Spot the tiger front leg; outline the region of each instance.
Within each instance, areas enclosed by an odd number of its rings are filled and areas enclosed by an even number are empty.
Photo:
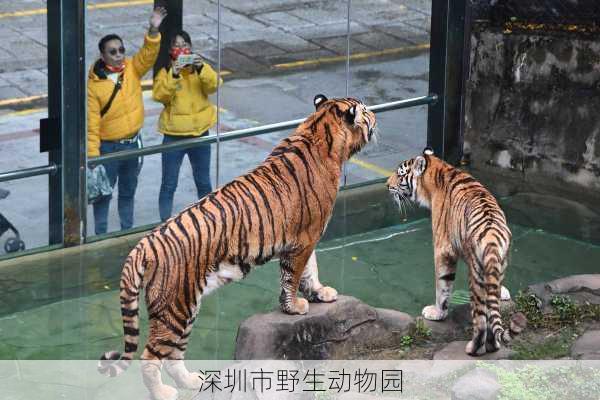
[[[309,302],[333,302],[337,300],[338,293],[337,290],[331,287],[325,286],[319,281],[318,274],[318,269],[315,250],[313,250],[305,267],[300,280],[300,290]]]
[[[424,307],[422,311],[422,315],[425,319],[437,321],[443,320],[447,317],[449,304],[455,278],[457,258],[451,254],[446,252],[447,253],[436,253],[435,260],[436,292],[436,304]]]
[[[312,248],[309,250],[302,250],[292,253],[285,254],[280,257],[281,289],[281,294],[279,299],[281,309],[284,313],[291,314],[307,314],[309,307],[307,299],[297,297],[297,293],[303,272],[312,252]]]

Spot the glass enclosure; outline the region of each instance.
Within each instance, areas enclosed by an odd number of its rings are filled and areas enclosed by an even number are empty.
[[[214,190],[260,164],[280,140],[290,134],[297,121],[282,129],[258,129],[264,126],[306,118],[314,109],[313,99],[319,92],[329,97],[357,97],[369,106],[419,98],[410,109],[397,103],[377,113],[379,132],[377,140],[345,164],[334,215],[317,252],[322,281],[373,306],[397,309],[415,315],[434,298],[432,241],[429,214],[414,210],[403,216],[390,199],[383,183],[400,161],[420,154],[424,147],[439,139],[430,128],[434,103],[433,80],[446,71],[430,72],[432,2],[427,0],[323,0],[305,2],[274,0],[260,2],[185,0],[181,2],[181,27],[190,34],[192,49],[222,81],[214,93],[206,93],[209,104],[216,108],[215,123],[209,123],[207,140],[192,139],[175,151],[185,152],[177,178],[170,216],[198,200],[197,174],[202,174]],[[70,247],[65,238],[52,240],[53,220],[49,212],[53,194],[64,195],[60,185],[52,186],[52,176],[59,173],[46,151],[40,153],[40,120],[48,116],[47,17],[44,0],[0,5],[0,114],[0,173],[11,172],[20,177],[0,176],[0,220],[7,229],[0,231],[0,332],[4,333],[0,349],[1,359],[97,359],[102,352],[122,345],[122,332],[118,288],[122,262],[129,251],[146,232],[160,223],[161,189],[165,181],[165,137],[158,127],[166,106],[153,97],[153,79],[160,73],[149,68],[140,78],[144,111],[140,135],[146,154],[120,153],[119,159],[138,162],[132,226],[122,229],[123,218],[119,212],[119,183],[109,203],[106,232],[98,233],[93,207],[83,202],[79,245],[52,253],[52,247]],[[564,260],[581,260],[570,274],[597,271],[594,261],[600,254],[600,238],[587,234],[564,236],[579,229],[558,224],[552,229],[542,229],[512,209],[518,192],[500,194],[501,204],[507,208],[514,239],[506,285],[515,292],[533,282],[564,276]],[[203,301],[187,358],[232,359],[237,327],[246,317],[278,307],[279,277],[277,261],[271,261],[240,282],[221,289]],[[127,58],[142,50],[153,1],[122,2],[91,0],[85,3],[85,80],[99,58],[98,40],[111,32],[120,35]],[[461,265],[453,305],[468,302],[465,266]],[[200,173],[192,167],[189,154],[203,146],[203,160],[211,159]],[[163,23],[177,25],[174,11]],[[142,314],[142,335],[146,334],[147,318]],[[85,196],[85,184],[80,184],[80,196]],[[42,166],[45,172],[29,171]],[[585,218],[573,224],[585,224]]]
[[[48,79],[48,65],[46,8],[45,4],[21,4],[14,2],[10,4],[3,4],[0,13],[0,36],[2,40],[0,51],[0,170],[4,172],[23,169],[33,168],[47,163],[47,155],[39,151],[39,120],[47,117]],[[0,234],[0,257],[13,249],[15,254],[24,250],[49,245],[49,235],[48,180],[46,176],[35,176],[23,179],[0,182]]]

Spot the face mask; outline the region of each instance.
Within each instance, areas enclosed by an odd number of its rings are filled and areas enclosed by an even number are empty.
[[[124,63],[118,66],[113,66],[106,64],[105,63],[105,68],[111,72],[114,73],[119,73],[123,71],[125,67],[125,65]]]
[[[172,60],[176,60],[179,56],[179,55],[186,54],[191,54],[191,52],[189,48],[172,47],[170,51],[170,56]]]

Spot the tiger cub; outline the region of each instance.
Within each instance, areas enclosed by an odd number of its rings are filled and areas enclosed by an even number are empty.
[[[316,111],[300,124],[294,133],[280,142],[262,164],[204,197],[158,227],[141,239],[125,260],[120,282],[120,299],[124,330],[124,353],[108,352],[102,356],[99,371],[114,377],[128,367],[138,347],[140,294],[143,289],[149,318],[148,339],[141,357],[144,381],[154,399],[174,399],[178,391],[162,382],[161,368],[165,359],[165,370],[181,388],[200,389],[203,378],[188,371],[183,362],[190,334],[203,297],[219,287],[245,277],[255,265],[264,264],[273,257],[279,257],[281,293],[279,299],[282,311],[289,314],[306,314],[310,302],[331,302],[337,299],[337,291],[320,283],[314,250],[331,216],[338,190],[343,163],[360,150],[370,141],[376,126],[375,115],[361,102],[352,98],[330,99],[318,94],[314,100]],[[305,298],[296,297],[299,289]]]
[[[501,343],[507,343],[525,328],[527,318],[521,313],[513,314],[508,331],[503,328],[499,308],[499,300],[509,298],[508,290],[501,286],[504,277],[511,238],[511,234],[504,214],[493,195],[469,174],[456,168],[434,156],[428,147],[421,156],[402,162],[395,173],[387,180],[387,187],[401,209],[409,200],[431,210],[436,283],[436,304],[425,307],[422,311],[423,317],[430,320],[442,320],[447,317],[450,298],[455,277],[457,260],[461,256],[468,266],[473,334],[465,349],[469,355],[480,355],[498,350]]]

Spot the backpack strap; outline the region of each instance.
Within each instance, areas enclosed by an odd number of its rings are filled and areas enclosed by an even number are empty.
[[[107,113],[111,106],[114,99],[121,88],[123,79],[123,74],[120,74],[118,79],[116,83],[115,84],[113,91],[108,101],[105,106],[104,106],[100,112],[100,116],[101,118]]]

